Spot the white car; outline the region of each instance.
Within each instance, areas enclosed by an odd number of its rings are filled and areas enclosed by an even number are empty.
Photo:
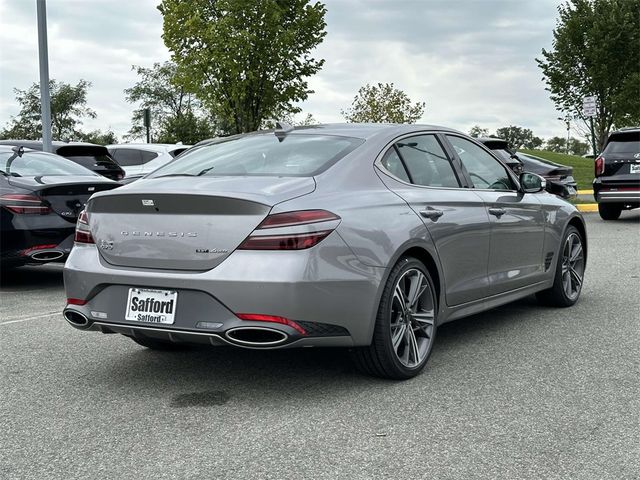
[[[110,155],[125,171],[126,177],[143,175],[149,173],[166,164],[189,147],[191,145],[175,144],[157,144],[135,143],[121,144],[107,145]]]

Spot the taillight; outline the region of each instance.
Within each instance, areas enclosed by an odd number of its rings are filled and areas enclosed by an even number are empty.
[[[82,210],[78,217],[75,234],[74,241],[77,243],[94,244],[95,242],[91,234],[89,226],[89,219],[88,214],[86,210]]]
[[[86,304],[87,302],[87,300],[74,298],[67,298],[67,304],[73,305],[77,305],[81,306]]]
[[[605,166],[605,161],[604,157],[600,156],[598,156],[595,161],[595,178],[604,174]]]
[[[278,213],[267,216],[256,228],[252,234],[237,248],[241,250],[299,250],[311,248],[316,245],[329,235],[338,225],[340,217],[330,212],[323,210],[303,210],[290,212]],[[286,228],[288,233],[279,233],[281,228]]]
[[[246,321],[250,321],[267,322],[283,324],[293,328],[301,334],[306,336],[306,332],[303,327],[302,327],[294,321],[288,319],[284,317],[270,315],[258,314],[252,314],[240,313],[235,315],[241,319]]]
[[[16,194],[7,194],[0,196],[0,205],[15,214],[26,214],[45,215],[51,213],[51,208],[43,203],[42,199],[34,195]]]

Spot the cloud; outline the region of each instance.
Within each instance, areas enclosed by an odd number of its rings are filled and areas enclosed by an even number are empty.
[[[320,121],[343,121],[339,111],[347,108],[359,88],[366,83],[393,82],[415,101],[426,101],[427,107],[422,122],[450,126],[465,131],[476,124],[492,129],[511,124],[529,127],[539,136],[562,135],[563,127],[541,79],[541,73],[534,60],[542,48],[550,46],[556,15],[556,1],[478,0],[327,0],[327,36],[314,55],[326,60],[323,70],[308,81],[315,93],[300,106]],[[50,76],[74,84],[82,77],[93,84],[88,97],[89,104],[98,114],[97,120],[86,120],[85,129],[111,128],[120,136],[129,129],[133,106],[125,102],[123,90],[138,80],[130,65],[149,66],[170,56],[161,39],[162,18],[156,7],[159,0],[61,0],[48,2]],[[0,17],[6,19],[0,33],[0,126],[18,111],[12,88],[24,88],[39,80],[35,2],[0,0]]]

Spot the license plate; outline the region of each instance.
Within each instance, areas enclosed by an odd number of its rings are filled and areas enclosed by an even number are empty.
[[[630,173],[632,174],[636,173],[640,173],[640,164],[630,164]]]
[[[174,324],[178,292],[169,290],[165,290],[134,288],[130,288],[127,301],[125,319],[131,321],[143,322],[147,323],[170,324]]]

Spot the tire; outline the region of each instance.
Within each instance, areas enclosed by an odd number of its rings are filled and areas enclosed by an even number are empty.
[[[165,351],[175,351],[184,350],[189,348],[189,346],[185,344],[176,343],[165,341],[144,337],[129,337],[137,344],[152,350]]]
[[[616,220],[621,216],[622,206],[617,204],[608,204],[598,203],[598,210],[600,217],[604,220]]]
[[[557,262],[553,286],[549,289],[537,293],[536,295],[539,302],[546,305],[564,308],[572,306],[578,301],[582,288],[586,263],[584,253],[584,240],[578,230],[574,226],[569,226],[566,231],[563,237]]]
[[[371,346],[357,348],[352,351],[355,362],[360,370],[370,375],[390,379],[409,379],[420,373],[425,366],[431,353],[435,337],[437,321],[437,299],[433,282],[428,271],[420,261],[412,257],[403,257],[393,268],[384,288],[377,313]]]

